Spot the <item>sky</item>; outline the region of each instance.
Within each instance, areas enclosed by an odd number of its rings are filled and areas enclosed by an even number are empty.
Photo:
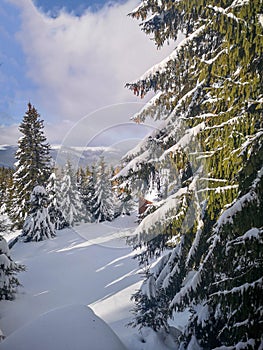
[[[45,123],[45,133],[50,144],[60,144],[70,139],[72,145],[84,145],[95,139],[101,143],[105,134],[104,144],[108,144],[106,139],[110,129],[113,133],[108,142],[118,142],[124,138],[141,138],[153,127],[140,125],[131,127],[130,117],[141,108],[146,101],[134,96],[129,90],[124,88],[125,83],[135,80],[149,68],[167,56],[173,48],[171,44],[161,50],[157,50],[154,42],[141,31],[137,22],[126,15],[138,5],[138,0],[133,0],[105,3],[105,0],[86,1],[80,0],[69,1],[57,0],[1,0],[0,7],[0,144],[16,144],[20,134],[18,130],[29,101],[35,106]]]

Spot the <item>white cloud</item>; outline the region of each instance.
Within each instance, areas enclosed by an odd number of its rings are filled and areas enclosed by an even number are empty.
[[[84,116],[101,107],[116,103],[131,101],[138,101],[123,85],[128,81],[135,80],[148,68],[159,61],[171,51],[172,47],[157,51],[153,43],[140,29],[137,22],[126,15],[137,5],[137,1],[131,0],[124,4],[106,7],[95,13],[87,12],[80,17],[62,13],[56,18],[50,18],[37,10],[31,0],[11,0],[21,7],[22,19],[22,27],[18,35],[27,59],[28,69],[28,74],[37,86],[32,102],[40,112],[41,116],[49,122],[57,124],[54,128],[49,128],[51,140],[66,132],[67,126],[61,121],[66,119],[72,122],[76,122]],[[130,113],[127,107],[127,115],[119,115],[114,113],[106,117],[106,126],[103,117],[93,120],[91,126],[97,133],[100,127],[104,128],[113,124],[129,121]],[[59,130],[60,122],[64,126]]]
[[[1,134],[0,143],[2,145],[11,145],[15,144],[14,140],[18,140],[18,139],[21,135],[18,129],[18,125],[16,124],[11,124],[13,125],[9,126],[0,125],[0,136]]]

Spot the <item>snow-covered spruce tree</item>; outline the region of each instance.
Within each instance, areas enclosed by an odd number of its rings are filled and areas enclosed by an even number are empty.
[[[11,217],[15,227],[21,228],[29,209],[29,200],[31,192],[36,184],[40,185],[44,185],[50,176],[51,170],[51,165],[50,148],[43,131],[44,125],[36,109],[29,102],[28,109],[19,128],[22,135],[18,142],[18,149],[16,153],[16,157],[17,161],[15,165],[16,167],[14,175],[14,191],[12,203]]]
[[[62,212],[61,207],[62,199],[61,186],[62,186],[60,178],[57,175],[55,170],[54,169],[48,180],[46,188],[48,196],[49,201],[48,210],[51,222],[53,223],[56,230],[59,230],[64,228],[67,224]]]
[[[30,197],[30,207],[28,215],[23,226],[22,233],[25,242],[34,241],[40,241],[51,238],[55,237],[55,233],[54,224],[51,222],[48,209],[48,196],[46,191],[44,187],[38,185],[34,187]]]
[[[90,213],[90,219],[92,223],[95,220],[94,216],[95,206],[95,186],[97,179],[97,167],[94,163],[91,168],[91,172],[88,178],[86,186],[87,186],[85,192],[86,192],[85,203],[84,203],[86,207],[87,212]]]
[[[147,34],[153,33],[158,47],[162,46],[166,40],[175,40],[179,32],[184,32],[185,38],[169,57],[144,74],[140,80],[127,85],[136,94],[142,97],[152,89],[157,95],[133,118],[140,123],[148,116],[163,120],[162,129],[155,132],[124,159],[123,167],[118,176],[121,181],[128,182],[135,192],[138,185],[141,193],[147,192],[152,180],[160,187],[160,201],[152,203],[152,211],[141,223],[135,233],[135,245],[144,246],[144,252],[139,256],[143,264],[150,259],[159,260],[149,272],[141,290],[135,294],[136,308],[135,325],[151,327],[156,330],[162,328],[169,329],[168,322],[176,311],[191,307],[192,316],[182,338],[186,342],[181,346],[190,349],[195,342],[205,349],[228,346],[232,350],[241,340],[243,348],[258,348],[259,340],[253,329],[262,329],[259,316],[260,291],[262,287],[260,273],[260,251],[262,223],[254,221],[250,211],[258,213],[262,205],[262,187],[259,180],[241,179],[240,174],[248,174],[255,179],[259,176],[257,162],[250,156],[252,152],[263,152],[258,144],[247,141],[262,137],[262,85],[263,47],[262,4],[260,0],[241,1],[237,0],[213,1],[194,0],[190,2],[182,1],[164,1],[154,2],[145,0],[130,16],[143,19],[142,28]],[[255,192],[254,180],[257,184],[257,200],[246,205],[242,200],[243,183],[246,183],[246,193]],[[247,312],[252,287],[254,290],[254,304],[255,318]],[[239,220],[235,210],[240,204],[243,227],[237,227]],[[227,226],[220,224],[225,214],[229,217]],[[222,325],[232,314],[232,318],[224,330]],[[251,268],[252,264],[258,270],[254,277]],[[239,301],[242,312],[235,311]],[[238,276],[238,266],[242,266],[242,273]],[[257,253],[251,254],[250,243]],[[224,264],[225,255],[230,263]],[[224,243],[220,250],[220,238]],[[225,298],[225,306],[219,302]],[[247,241],[248,236],[255,237]]]
[[[94,198],[94,218],[97,222],[106,221],[110,221],[114,218],[114,214],[115,210],[114,205],[115,201],[116,201],[114,192],[113,192],[111,183],[110,179],[110,175],[107,169],[105,161],[102,156],[98,164],[96,178]]]
[[[93,217],[92,210],[91,202],[93,199],[94,191],[93,176],[88,167],[84,170],[82,169],[84,168],[79,168],[77,172],[77,185],[79,192],[81,196],[81,200],[83,203],[85,211],[83,214],[84,214],[84,218],[85,222],[92,222]]]
[[[13,178],[14,169],[12,168],[1,167],[0,170],[0,207],[5,206],[7,211],[10,207],[11,198],[12,198]]]
[[[14,169],[1,167],[0,170],[0,232],[8,231],[11,229],[12,223],[9,216],[10,204],[12,196],[13,180],[12,182]]]
[[[262,214],[263,202],[263,131],[257,133],[242,147],[241,152],[245,164],[239,175],[239,196],[222,212],[213,228],[208,251],[204,254],[202,262],[182,289],[174,297],[170,305],[174,308],[180,309],[189,304],[192,308],[192,315],[185,333],[186,337],[186,344],[196,339],[202,348],[221,349],[235,349],[239,348],[246,349],[259,349],[263,346],[262,331],[263,279],[263,218]]]
[[[1,234],[5,229],[5,225],[4,226],[0,219],[0,300],[10,300],[14,299],[14,296],[16,292],[17,288],[20,284],[16,276],[17,272],[24,270],[24,266],[21,265],[14,262],[11,257],[7,242]]]
[[[67,225],[72,226],[76,223],[84,219],[85,213],[85,209],[81,199],[81,195],[78,190],[77,185],[76,179],[76,175],[73,170],[70,161],[67,161],[64,171],[64,175],[62,178],[61,195],[62,193],[61,208],[62,214],[65,219]]]

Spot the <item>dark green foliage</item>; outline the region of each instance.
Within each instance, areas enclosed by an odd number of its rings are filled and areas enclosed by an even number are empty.
[[[14,175],[13,192],[11,216],[14,226],[21,228],[29,209],[29,200],[31,192],[36,185],[45,185],[51,173],[51,158],[49,154],[50,148],[43,131],[44,125],[36,109],[29,102],[28,109],[19,128],[19,129],[23,136],[18,140],[18,150],[16,153],[16,160],[17,158],[16,169]]]
[[[152,89],[158,95],[133,118],[137,121],[144,121],[146,117],[163,120],[162,129],[154,132],[151,143],[146,139],[140,150],[125,159],[126,164],[119,177],[125,183],[130,182],[132,190],[139,195],[149,192],[153,175],[158,174],[160,198],[153,203],[152,209],[137,228],[138,238],[134,245],[145,248],[139,258],[142,263],[150,262],[163,255],[171,254],[167,261],[163,258],[150,270],[141,290],[135,294],[136,308],[135,325],[151,327],[156,330],[167,327],[169,318],[176,312],[188,308],[192,309],[192,316],[182,338],[182,347],[190,349],[195,342],[205,349],[227,347],[232,350],[240,341],[244,349],[258,349],[262,333],[262,213],[262,172],[263,156],[262,143],[263,133],[262,78],[263,54],[262,1],[205,0],[181,1],[145,1],[130,15],[143,20],[141,27],[148,34],[153,34],[157,46],[162,46],[166,40],[175,39],[181,30],[187,37],[167,59],[149,71],[138,81],[127,85],[135,94],[142,97]],[[150,295],[147,291],[155,282],[155,293]],[[153,144],[158,144],[159,148],[157,153]]]
[[[88,167],[84,170],[81,168],[78,169],[77,174],[77,184],[81,197],[81,199],[84,205],[84,209],[85,211],[84,216],[84,220],[87,222],[92,222],[93,220],[93,214],[94,194],[95,188],[94,190],[95,184],[94,178],[95,174],[95,167],[93,166],[91,172]]]
[[[114,218],[115,206],[115,195],[113,191],[112,186],[110,179],[110,175],[105,162],[103,158],[101,158],[98,164],[96,175],[96,180],[94,190],[94,209],[93,214],[94,218],[97,222],[106,221],[110,221]]]

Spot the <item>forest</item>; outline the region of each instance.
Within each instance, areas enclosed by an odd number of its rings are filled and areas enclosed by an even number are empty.
[[[21,137],[18,142],[15,169],[0,168],[1,235],[7,230],[20,229],[23,242],[40,241],[55,237],[56,231],[83,222],[96,223],[115,220],[119,216],[129,215],[140,207],[137,226],[126,242],[134,249],[136,259],[144,272],[142,285],[131,297],[134,303],[132,321],[128,324],[140,331],[149,327],[156,333],[172,333],[171,321],[178,313],[188,311],[190,315],[184,328],[177,337],[179,350],[230,350],[263,348],[263,214],[263,5],[262,0],[198,0],[188,1],[145,0],[128,15],[137,20],[143,32],[153,38],[159,50],[168,42],[173,43],[180,34],[185,37],[168,57],[148,70],[138,79],[126,84],[126,88],[141,99],[153,92],[154,96],[132,119],[137,123],[143,123],[148,119],[162,121],[161,125],[125,155],[116,168],[108,167],[103,158],[85,169],[73,169],[69,160],[64,168],[56,169],[50,155],[50,146],[44,134],[44,125],[38,112],[30,103],[20,126]],[[14,299],[19,281],[19,272],[25,267],[14,262],[2,236],[0,249],[1,257],[0,299]]]

